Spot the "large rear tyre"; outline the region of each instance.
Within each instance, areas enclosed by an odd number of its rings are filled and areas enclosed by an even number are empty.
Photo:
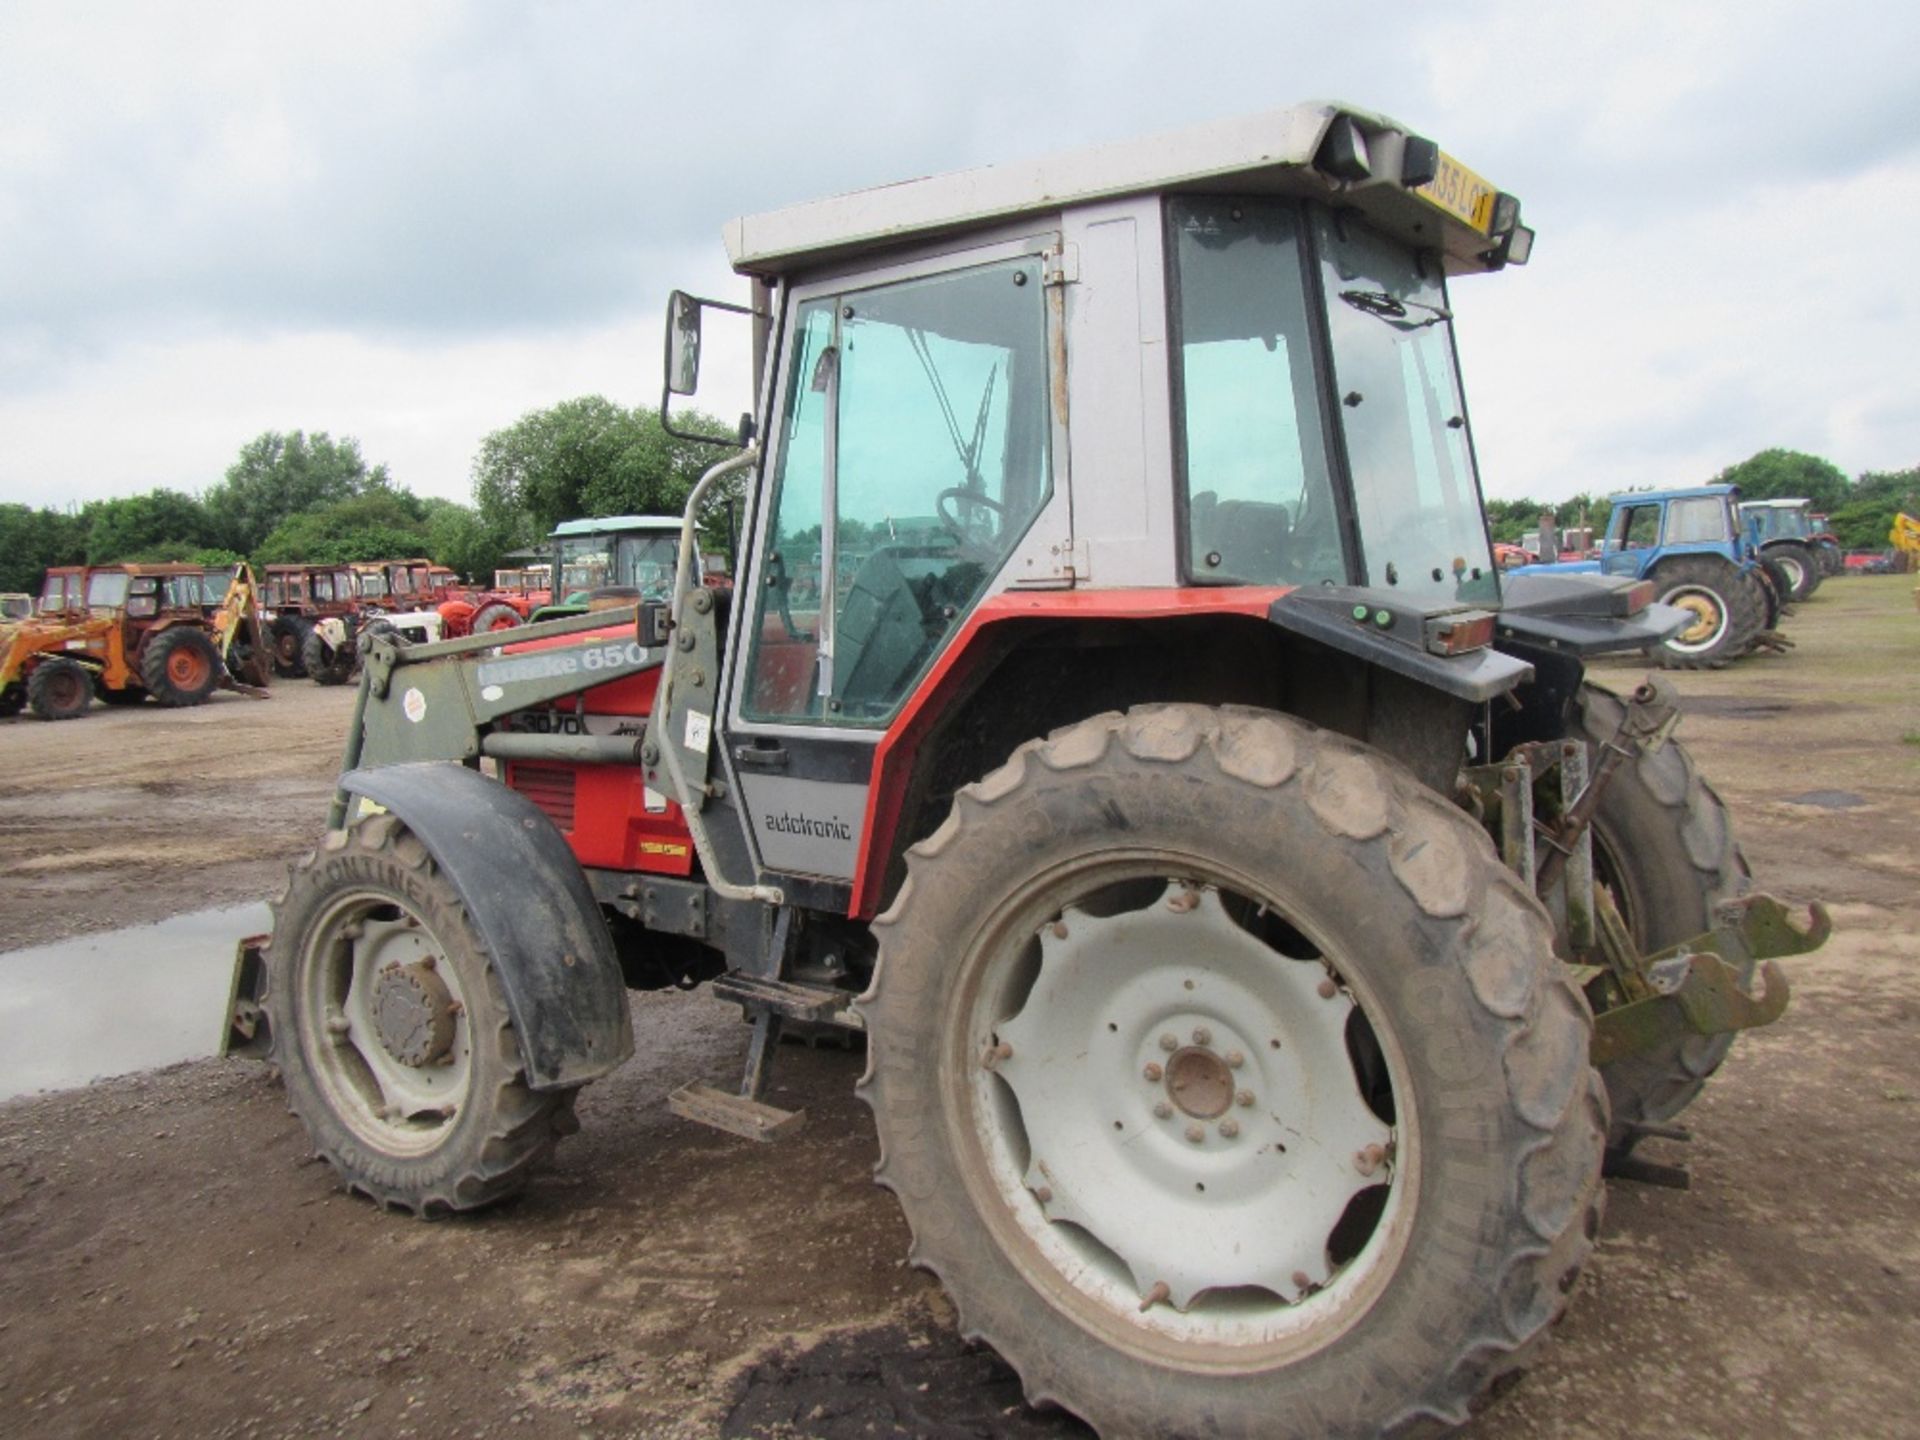
[[[860,1002],[870,1040],[864,1094],[882,1138],[878,1180],[896,1192],[914,1232],[913,1259],[941,1276],[969,1338],[985,1338],[1020,1372],[1028,1397],[1073,1409],[1106,1435],[1318,1436],[1371,1434],[1459,1421],[1499,1377],[1519,1368],[1563,1307],[1598,1229],[1605,1095],[1587,1060],[1589,1011],[1552,956],[1550,922],[1469,819],[1380,755],[1287,717],[1246,709],[1165,706],[1094,718],[1022,747],[995,773],[961,791],[945,824],[910,851],[907,882],[875,927],[881,950],[873,986]]]
[[[302,649],[302,665],[308,676],[318,684],[325,686],[338,686],[347,683],[352,677],[358,661],[357,650],[353,644],[333,647],[318,629],[311,629],[304,637]]]
[[[1791,586],[1783,571],[1763,557],[1755,566],[1744,572],[1743,577],[1754,589],[1760,601],[1763,629],[1777,630],[1788,613],[1787,603],[1791,595]]]
[[[506,602],[494,601],[483,606],[473,614],[469,633],[478,634],[515,628],[525,623],[519,612]]]
[[[1734,836],[1728,810],[1678,741],[1671,740],[1652,756],[1638,750],[1616,770],[1593,822],[1596,877],[1607,887],[1643,956],[1696,937],[1713,927],[1715,906],[1748,892],[1749,870]],[[1731,1049],[1733,1034],[1691,1036],[1617,1061],[1601,1070],[1611,1100],[1613,1146],[1629,1149],[1637,1137],[1634,1125],[1668,1121],[1691,1103]],[[1617,733],[1626,708],[1616,694],[1586,683],[1576,703],[1575,734],[1585,737],[1592,755]]]
[[[44,720],[57,721],[84,717],[93,697],[92,675],[86,668],[69,659],[55,658],[39,662],[29,676],[26,685],[26,699],[34,714]]]
[[[563,1134],[571,1132],[574,1091],[534,1092],[527,1087],[515,1032],[493,964],[455,889],[418,838],[391,815],[378,815],[329,837],[295,866],[287,890],[274,906],[275,922],[266,962],[272,1060],[281,1070],[290,1107],[347,1188],[423,1216],[479,1208],[517,1192]]]
[[[146,689],[161,706],[171,708],[188,708],[203,703],[218,685],[222,668],[217,648],[206,633],[194,629],[169,629],[153,637],[143,651],[140,662],[141,675]]]
[[[1797,602],[1809,599],[1821,584],[1822,572],[1819,564],[1810,548],[1796,541],[1782,541],[1768,546],[1764,554],[1782,568],[1792,589],[1791,599]]]
[[[1660,602],[1690,611],[1695,618],[1693,623],[1661,644],[1653,653],[1664,668],[1694,669],[1719,668],[1746,652],[1764,624],[1759,597],[1736,566],[1720,558],[1693,555],[1664,560],[1652,574]]]

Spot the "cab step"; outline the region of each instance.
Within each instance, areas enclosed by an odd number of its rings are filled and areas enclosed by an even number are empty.
[[[855,1030],[864,1028],[859,1016],[851,1007],[854,996],[851,991],[800,984],[752,975],[741,971],[730,971],[711,981],[711,991],[717,998],[742,1005],[752,1012],[770,1012],[789,1019],[832,1024]]]
[[[769,1143],[796,1134],[806,1124],[806,1112],[783,1110],[740,1094],[732,1094],[701,1082],[690,1082],[669,1095],[668,1108],[675,1115],[762,1143]]]

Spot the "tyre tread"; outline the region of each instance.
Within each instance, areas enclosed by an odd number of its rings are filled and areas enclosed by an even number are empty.
[[[1337,805],[1308,804],[1331,845],[1388,847],[1413,832],[1424,845],[1452,847],[1469,877],[1464,904],[1441,904],[1455,914],[1456,949],[1468,950],[1497,895],[1510,940],[1536,957],[1552,954],[1551,922],[1530,893],[1501,866],[1486,834],[1462,812],[1433,798],[1413,776],[1363,746],[1290,717],[1236,706],[1160,705],[1094,717],[1022,745],[995,771],[962,789],[942,826],[907,851],[907,877],[890,907],[874,921],[882,956],[859,1003],[871,1034],[885,1034],[896,1006],[904,1015],[928,977],[894,973],[887,960],[888,934],[911,922],[923,876],[928,882],[957,837],[1019,794],[1030,755],[1052,772],[1076,770],[1100,762],[1118,741],[1129,757],[1146,764],[1184,765],[1204,748],[1227,781],[1261,793],[1297,784],[1352,791],[1355,761],[1382,780],[1378,822]],[[1503,1035],[1502,1066],[1514,1116],[1531,1134],[1511,1172],[1510,1226],[1496,1245],[1500,1323],[1487,1323],[1463,1343],[1430,1384],[1374,1429],[1401,1435],[1464,1422],[1498,1380],[1525,1367],[1564,1308],[1598,1231],[1604,1201],[1597,1174],[1608,1126],[1606,1093],[1585,1057],[1592,1023],[1585,999],[1563,966],[1540,967],[1544,981],[1483,996],[1478,982],[1464,987]],[[1008,1347],[951,1281],[969,1261],[956,1237],[921,1233],[894,1164],[895,1142],[926,1118],[894,1114],[882,1044],[874,1043],[858,1091],[874,1112],[882,1146],[874,1178],[902,1199],[912,1233],[909,1260],[937,1276],[953,1298],[962,1337],[992,1345],[1018,1371],[1029,1400],[1074,1409],[1107,1433],[1148,1433],[1134,1421],[1101,1416],[1105,1395],[1068,1395],[1047,1347]],[[1414,866],[1389,867],[1416,905],[1433,914],[1433,883]],[[1252,757],[1262,745],[1273,753],[1266,763]]]

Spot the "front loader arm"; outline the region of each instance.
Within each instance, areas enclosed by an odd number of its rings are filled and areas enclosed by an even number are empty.
[[[638,764],[639,741],[634,737],[512,734],[491,729],[503,717],[602,685],[664,663],[663,651],[637,643],[634,607],[571,616],[514,629],[505,637],[489,634],[411,646],[391,632],[377,630],[365,636],[361,683],[343,757],[342,772],[429,760],[472,763],[484,755],[505,759]],[[348,793],[343,787],[335,796],[328,826],[337,830],[347,821]],[[577,644],[532,649],[538,642],[582,635]]]

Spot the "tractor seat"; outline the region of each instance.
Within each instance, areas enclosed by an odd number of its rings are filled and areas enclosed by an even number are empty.
[[[1203,491],[1193,497],[1191,540],[1195,569],[1198,575],[1271,582],[1284,574],[1292,531],[1289,507],[1278,503],[1249,500],[1219,500],[1214,491]],[[1209,556],[1219,556],[1217,563],[1209,563]]]

